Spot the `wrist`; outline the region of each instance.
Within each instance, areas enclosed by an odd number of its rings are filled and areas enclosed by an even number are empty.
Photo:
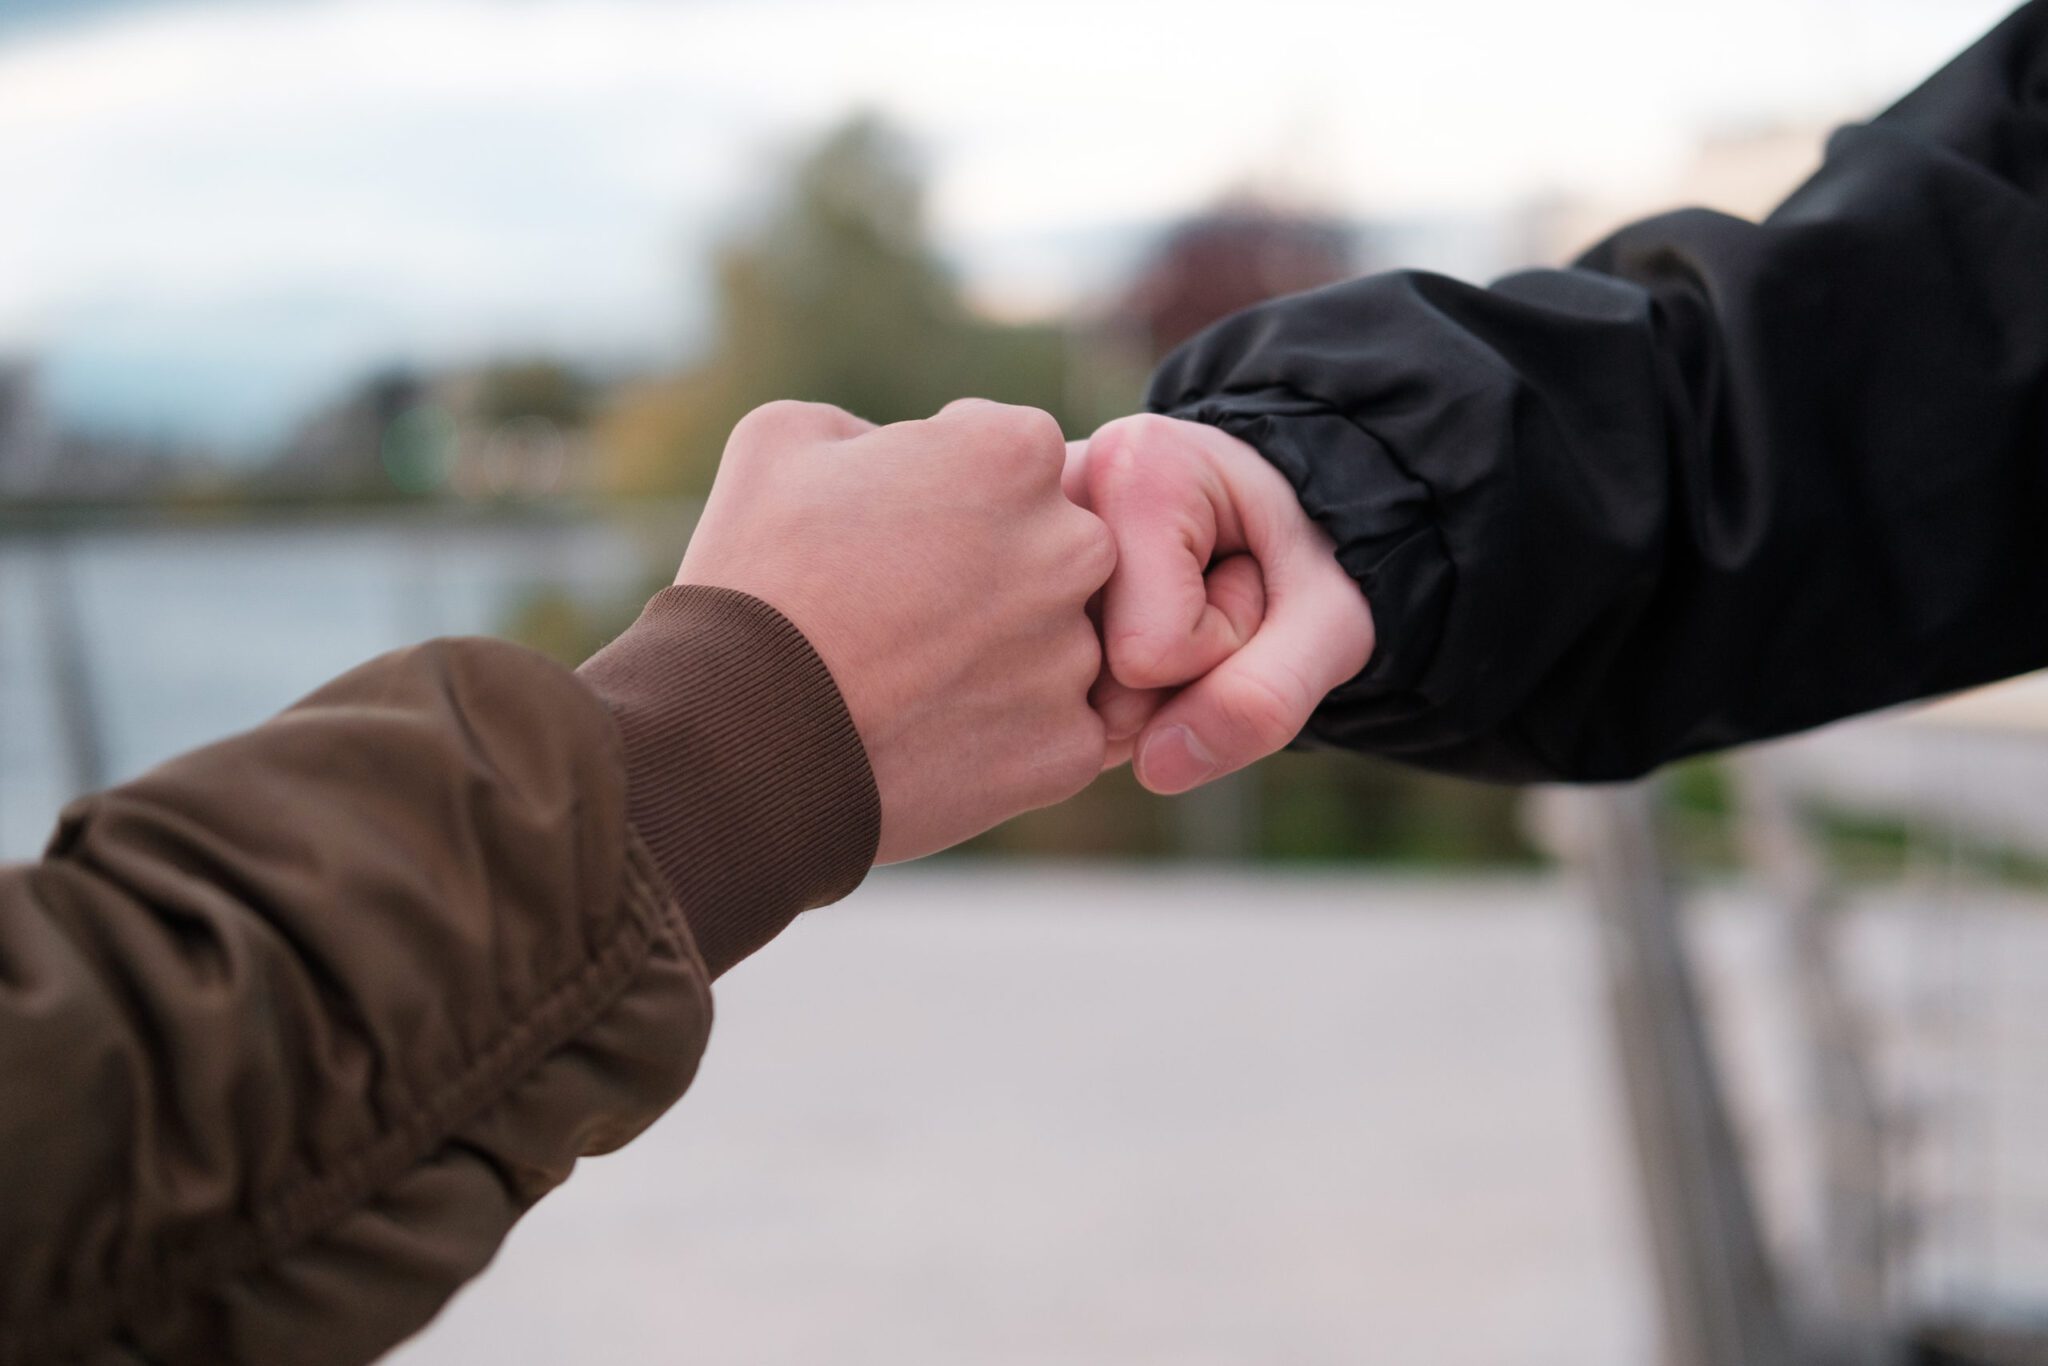
[[[866,753],[831,673],[800,631],[765,602],[731,589],[681,585],[656,594],[632,627],[581,667],[579,674],[608,705],[624,744],[629,818],[667,881],[714,976],[765,944],[800,912],[842,898],[857,886],[875,858],[881,809]]]

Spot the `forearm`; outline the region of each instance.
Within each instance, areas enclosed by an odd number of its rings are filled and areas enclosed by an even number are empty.
[[[1060,494],[1061,433],[1048,414],[974,400],[886,429],[822,405],[772,403],[738,424],[673,588],[577,676],[502,642],[442,642],[373,661],[251,733],[194,754],[73,808],[41,863],[0,872],[0,1360],[360,1363],[419,1327],[581,1155],[617,1147],[654,1119],[687,1085],[709,1029],[709,982],[804,910],[850,891],[877,857],[915,858],[1084,787],[1103,767],[1104,727],[1086,700],[1102,659],[1087,607],[1116,561],[1109,530]]]
[[[873,790],[831,680],[787,623],[765,608],[695,590],[629,631],[588,683],[518,648],[485,641],[440,642],[365,665],[254,732],[198,752],[72,808],[44,860],[0,875],[0,1231],[0,1363],[67,1359],[356,1363],[371,1359],[424,1323],[579,1156],[617,1147],[650,1122],[688,1085],[710,1025],[710,979],[803,908],[856,884],[874,848]],[[691,794],[666,808],[645,787],[654,775]],[[633,686],[635,659],[661,673],[664,690]]]
[[[1488,777],[1616,778],[1688,754],[2048,664],[2048,570],[2047,295],[2037,280],[2048,251],[2048,118],[2043,81],[2048,9],[2032,5],[1873,125],[1840,135],[1824,171],[1762,226],[1691,212],[1631,227],[1568,271],[1515,276],[1486,291],[1419,274],[1384,276],[1274,304],[1229,321],[1168,361],[1154,385],[1156,408],[1220,425],[1251,442],[1288,475],[1373,603],[1379,647],[1365,674],[1329,698],[1310,727],[1313,737]]]

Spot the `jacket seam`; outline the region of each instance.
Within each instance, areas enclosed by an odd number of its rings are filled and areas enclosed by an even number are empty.
[[[674,948],[692,968],[691,981],[699,1000],[699,1007],[708,1017],[711,1007],[710,972],[697,943],[686,913],[661,872],[658,862],[636,832],[629,829],[629,857],[626,870],[627,890],[645,901],[645,913],[652,918],[656,930],[664,932]]]

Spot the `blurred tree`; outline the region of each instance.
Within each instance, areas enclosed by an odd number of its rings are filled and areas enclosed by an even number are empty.
[[[1521,823],[1518,791],[1422,773],[1376,759],[1330,752],[1284,752],[1222,782],[1243,788],[1236,802],[1244,827],[1227,846],[1196,844],[1182,827],[1192,807],[1218,786],[1175,798],[1154,797],[1139,786],[1126,767],[1105,775],[1090,788],[1061,805],[1025,814],[963,846],[966,853],[1074,857],[1242,859],[1286,863],[1377,862],[1424,865],[1527,865],[1538,859]]]
[[[682,492],[700,496],[708,490],[724,438],[713,434],[703,416],[708,403],[705,381],[695,376],[648,379],[619,386],[608,394],[596,421],[595,440],[601,487],[609,493],[630,496]]]
[[[714,348],[694,373],[624,391],[610,408],[601,432],[608,486],[619,492],[704,492],[728,430],[748,409],[775,398],[829,402],[881,424],[928,415],[955,397],[974,395],[1045,408],[1077,433],[1114,413],[1071,397],[1069,336],[1056,326],[1011,326],[986,319],[970,309],[927,235],[921,182],[906,143],[876,118],[861,116],[838,126],[796,164],[789,184],[760,223],[728,242],[715,259]]]
[[[586,375],[557,361],[538,358],[492,363],[479,374],[473,407],[476,418],[492,426],[524,419],[541,418],[563,429],[578,429],[590,422],[596,407],[597,389]]]

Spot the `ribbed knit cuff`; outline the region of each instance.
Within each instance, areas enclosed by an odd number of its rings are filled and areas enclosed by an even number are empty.
[[[790,622],[760,600],[728,589],[682,585],[653,597],[635,624],[577,671],[611,708],[624,741],[629,818],[670,885],[713,977],[767,943],[800,912],[842,898],[859,885],[878,850],[880,800],[862,742],[824,661]]]

